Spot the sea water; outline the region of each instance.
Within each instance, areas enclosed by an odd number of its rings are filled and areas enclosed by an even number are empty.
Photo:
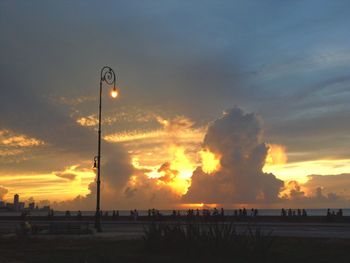
[[[281,209],[258,209],[258,216],[281,216]],[[323,209],[306,209],[307,215],[312,216],[327,216],[327,208]],[[36,216],[46,216],[49,212],[41,211],[31,211],[29,215]],[[22,214],[19,212],[0,212],[0,216],[16,216]],[[118,210],[120,216],[129,216],[131,210]],[[81,211],[83,216],[94,216],[95,211]],[[162,215],[171,215],[174,210],[159,210]],[[54,216],[64,216],[67,211],[54,211]],[[145,216],[148,215],[148,210],[138,210],[138,214],[141,216]],[[225,209],[225,215],[234,215],[234,209]],[[350,209],[343,209],[343,216],[350,216]],[[114,210],[102,210],[103,213],[107,212],[111,216]],[[179,210],[181,215],[187,215],[187,210]],[[71,216],[77,215],[78,211],[70,211]],[[340,208],[333,208],[329,210],[336,213]],[[250,210],[251,209],[247,208],[248,215],[250,214]],[[297,211],[297,209],[293,209],[291,210]],[[211,211],[213,209],[208,209]],[[198,210],[201,212],[201,209]]]

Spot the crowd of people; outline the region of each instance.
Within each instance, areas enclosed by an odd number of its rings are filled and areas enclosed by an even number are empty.
[[[307,215],[307,213],[305,209],[300,210],[302,209],[292,210],[290,207],[288,210],[283,208],[281,210],[281,216],[284,217],[288,217],[286,216],[290,217],[294,216],[301,217],[306,217]]]
[[[172,210],[170,216],[173,218],[191,218],[195,217],[212,218],[223,217],[227,216],[240,218],[243,217],[255,217],[259,216],[259,212],[257,208],[245,209],[247,208],[236,209],[227,214],[223,207],[222,209],[214,208],[210,210],[208,209],[189,209],[185,211],[183,210]],[[280,214],[281,217],[307,217],[308,215],[306,209],[286,209],[282,208]],[[147,210],[147,217],[154,219],[161,219],[164,215],[158,210],[153,208]],[[326,217],[329,219],[341,217],[343,216],[343,210],[339,209],[336,211],[327,209]],[[108,211],[100,211],[100,216],[105,218],[110,217],[116,220],[120,216],[118,210],[112,210],[111,216]],[[139,219],[139,211],[135,209],[130,211],[129,218],[135,221]],[[79,209],[74,217],[81,219],[82,217],[82,213]],[[72,218],[71,212],[68,209],[65,213],[65,217]],[[53,217],[55,212],[51,209],[48,213],[48,217]]]
[[[195,209],[197,210],[191,209],[187,210],[185,216],[190,217],[196,216],[197,217],[203,216],[204,217],[221,217],[228,216],[231,214],[226,214],[224,208],[216,209],[218,208],[213,208],[213,210],[205,209],[201,209],[203,210]],[[237,209],[233,211],[233,216],[238,217],[248,217],[246,216],[254,217],[258,216],[258,209],[251,208],[250,212],[245,208],[241,209]],[[177,217],[181,216],[181,215],[180,211],[173,210],[172,215],[173,217]]]
[[[343,212],[342,209],[339,209],[336,213],[333,209],[332,211],[329,209],[327,209],[327,218],[337,217],[341,217],[343,216]]]

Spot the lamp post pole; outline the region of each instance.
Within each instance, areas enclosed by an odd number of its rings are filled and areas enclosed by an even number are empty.
[[[118,94],[116,90],[116,77],[114,71],[110,67],[106,66],[101,69],[100,81],[99,96],[99,111],[98,134],[98,153],[94,160],[95,161],[94,166],[97,170],[97,176],[96,183],[97,187],[96,198],[96,206],[95,223],[95,227],[98,232],[102,232],[101,225],[101,220],[100,199],[101,169],[101,126],[102,118],[101,120],[102,114],[102,88],[104,82],[109,85],[113,85],[113,89],[111,94],[113,98],[116,98]]]

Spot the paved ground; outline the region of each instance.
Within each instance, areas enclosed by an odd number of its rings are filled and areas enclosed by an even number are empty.
[[[271,232],[273,236],[290,237],[311,237],[318,238],[322,237],[329,238],[341,238],[350,239],[350,224],[346,223],[291,223],[263,222],[265,223],[248,224],[252,229],[258,228],[267,233]],[[95,233],[91,236],[103,238],[124,239],[133,239],[142,237],[146,223],[142,222],[119,221],[119,222],[102,222],[103,233]],[[16,225],[17,227],[21,221],[6,221],[0,221],[0,235],[15,233]],[[248,223],[242,222],[235,223],[237,231],[243,231],[247,229]],[[53,221],[41,221],[39,222],[31,222],[43,225],[49,225]],[[81,236],[77,236],[77,238],[89,238],[87,234]],[[90,228],[93,228],[93,222],[89,222]],[[67,222],[75,222],[73,221],[64,221]],[[45,236],[49,239],[49,235]],[[165,223],[169,225],[169,222]]]

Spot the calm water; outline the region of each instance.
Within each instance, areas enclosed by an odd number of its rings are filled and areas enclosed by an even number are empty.
[[[259,216],[279,216],[282,210],[279,209],[259,209]],[[313,216],[325,216],[327,212],[327,209],[306,209],[308,215]],[[21,215],[17,212],[0,212],[0,216],[10,216]],[[48,212],[37,211],[33,211],[30,215],[37,216],[46,216]],[[119,215],[126,216],[130,215],[130,210],[119,210]],[[82,214],[88,216],[93,216],[95,212],[93,211],[82,211]],[[161,214],[166,215],[171,215],[172,210],[160,210]],[[343,216],[350,216],[350,209],[343,209]],[[225,215],[233,215],[235,210],[231,209],[229,210],[225,210]],[[55,211],[55,216],[64,216],[65,211]],[[145,210],[138,210],[139,215],[147,215],[149,211]],[[186,210],[180,210],[181,215],[186,215]],[[71,211],[71,215],[76,215],[78,211]],[[336,212],[339,210],[334,208],[330,210]],[[108,214],[111,215],[113,211],[108,211]],[[248,208],[248,216],[250,212]]]

